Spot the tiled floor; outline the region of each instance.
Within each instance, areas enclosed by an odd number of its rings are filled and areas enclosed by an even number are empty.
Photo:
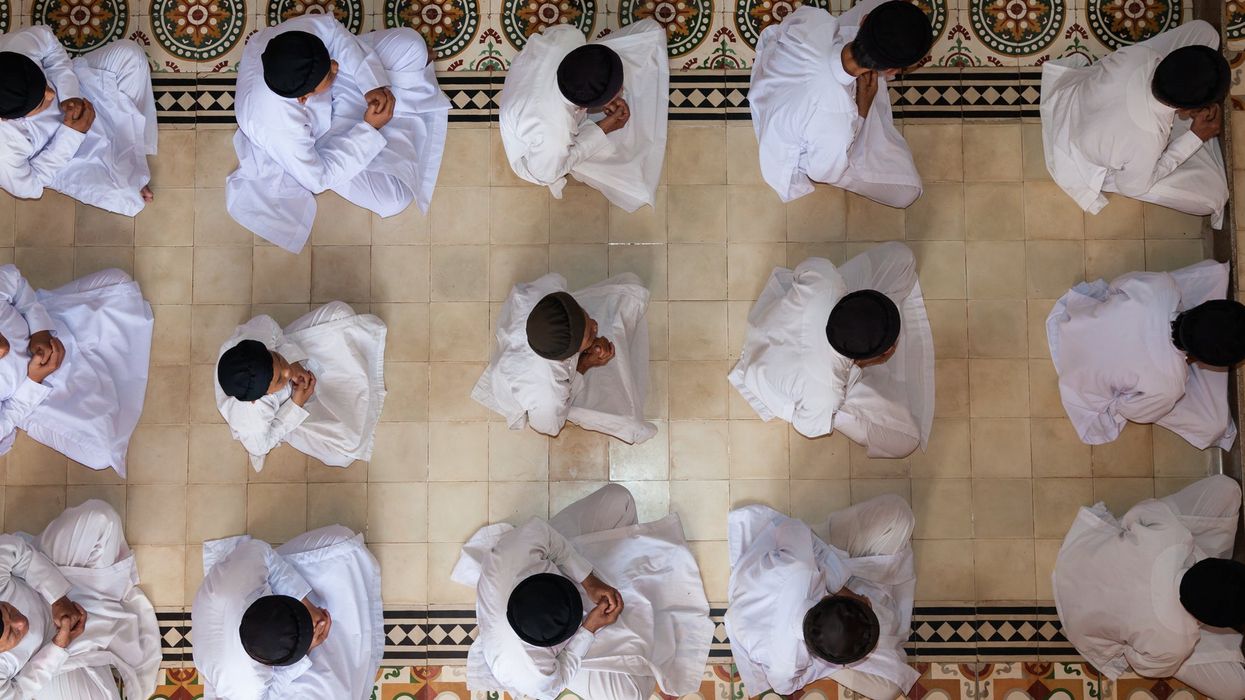
[[[1044,175],[1037,124],[909,124],[903,127],[927,183],[922,199],[907,212],[888,209],[830,187],[784,207],[758,178],[756,144],[748,124],[671,125],[666,178],[656,208],[627,216],[589,188],[571,187],[560,202],[514,178],[502,157],[497,129],[453,126],[432,211],[381,221],[333,196],[322,197],[312,244],[298,257],[258,242],[224,214],[221,182],[234,165],[230,130],[163,131],[155,172],[156,203],[132,222],[50,195],[37,202],[0,201],[0,260],[15,260],[35,285],[49,287],[107,265],[133,270],[155,309],[157,328],[146,411],[131,446],[129,482],[82,468],[24,438],[5,460],[3,530],[36,530],[66,505],[101,496],[123,511],[147,591],[161,608],[188,606],[201,578],[200,542],[245,531],[274,542],[334,521],[363,531],[383,566],[387,606],[467,605],[474,593],[447,580],[461,541],[486,522],[546,515],[610,479],[631,487],[646,519],[677,509],[683,517],[712,602],[726,601],[726,511],[739,504],[759,501],[808,520],[879,493],[901,493],[915,508],[919,601],[1047,601],[1051,562],[1076,507],[1101,499],[1117,510],[1206,474],[1211,459],[1162,429],[1132,425],[1115,444],[1092,449],[1078,442],[1061,408],[1041,326],[1054,298],[1078,280],[1139,269],[1171,269],[1202,257],[1201,220],[1117,199],[1099,217],[1085,217]],[[930,450],[906,460],[874,461],[839,435],[811,442],[778,423],[761,423],[724,381],[743,340],[745,314],[771,269],[816,254],[841,262],[875,241],[905,239],[916,253],[936,341],[938,407]],[[467,396],[490,352],[491,317],[512,284],[552,270],[583,286],[624,270],[639,273],[653,291],[650,416],[661,426],[656,439],[635,448],[569,427],[558,439],[507,430]],[[381,316],[390,326],[386,371],[389,393],[373,461],[342,470],[311,463],[289,447],[277,451],[257,475],[222,423],[212,398],[212,362],[234,325],[260,312],[287,323],[314,304],[338,298]]]

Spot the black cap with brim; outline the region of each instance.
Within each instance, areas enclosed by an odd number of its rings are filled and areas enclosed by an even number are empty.
[[[30,58],[18,52],[0,52],[0,119],[14,119],[25,117],[41,104],[44,98],[47,86],[46,76],[38,65]]]
[[[1206,46],[1198,45],[1184,47],[1171,52],[1158,64],[1152,79],[1152,91],[1156,98],[1165,104],[1179,109],[1195,109],[1222,102],[1229,90],[1231,81],[1231,68],[1222,53]]]
[[[314,634],[311,613],[301,601],[290,596],[270,595],[257,599],[244,613],[239,629],[242,645],[247,654],[256,662],[269,666],[286,666],[296,663],[308,654]]]
[[[826,328],[827,339],[836,352],[850,359],[861,360],[873,358],[883,354],[895,344],[900,332],[901,320],[898,308],[886,295],[874,290],[862,290],[845,295],[831,311]]]
[[[218,382],[225,394],[241,401],[254,401],[265,396],[273,379],[273,356],[265,345],[258,341],[249,339],[242,341],[222,354],[217,367],[217,376]]]
[[[511,627],[521,640],[528,644],[539,647],[551,647],[570,639],[581,625],[583,614],[583,605],[578,588],[566,577],[552,573],[543,573],[527,577],[514,588],[507,602],[507,619]]]
[[[545,296],[535,305],[526,322],[526,332],[529,345],[536,354],[545,359],[557,361],[566,360],[578,353],[583,342],[587,320],[585,312],[572,295],[566,292],[556,292]]]
[[[276,36],[268,43],[262,55],[263,74],[266,85],[277,95],[287,98],[297,98],[311,93],[329,73],[331,60],[325,44],[315,35],[301,31],[287,31]]]
[[[624,70],[620,56],[609,47],[599,44],[586,44],[571,51],[560,63],[557,70],[557,81],[559,89],[564,97],[575,105],[586,108],[598,108],[610,102],[621,90],[624,78]]]

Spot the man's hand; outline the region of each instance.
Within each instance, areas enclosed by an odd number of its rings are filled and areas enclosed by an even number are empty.
[[[607,116],[597,124],[602,131],[607,134],[623,127],[628,122],[630,114],[629,107],[624,99],[620,96],[603,106],[603,111]]]
[[[88,616],[85,610],[78,604],[65,597],[63,597],[52,604],[52,617],[57,630],[52,642],[61,648],[66,648],[74,640],[82,634]]]
[[[84,134],[89,130],[95,119],[95,110],[89,101],[82,98],[74,98],[61,103],[63,107],[67,103],[81,103],[71,105],[72,109],[64,111],[63,122],[67,127]]]
[[[868,71],[856,77],[856,103],[858,112],[862,119],[867,116],[873,101],[876,96],[879,86],[877,73],[874,71]]]
[[[591,368],[603,366],[612,360],[615,355],[615,347],[608,339],[598,336],[587,349],[580,353],[577,364],[577,370],[580,374],[584,374]]]
[[[1193,112],[1191,129],[1193,133],[1203,140],[1207,141],[1221,134],[1223,125],[1223,115],[1220,105],[1214,104]]]
[[[613,587],[603,582],[594,574],[590,574],[581,583],[590,599],[596,603],[605,605],[605,612],[613,614],[620,612],[624,604],[620,593]]]
[[[71,98],[64,100],[59,103],[60,108],[63,114],[68,117],[74,119],[80,118],[86,106],[86,100],[80,98]]]
[[[59,339],[50,336],[50,350],[43,352],[37,350],[35,344],[33,335],[30,348],[32,354],[28,364],[28,378],[37,383],[41,383],[61,366],[65,355],[65,348]]]
[[[618,605],[610,612],[606,603],[603,601],[597,604],[589,613],[582,626],[590,632],[595,633],[601,628],[612,624],[617,621],[622,610],[622,606]]]
[[[298,376],[292,379],[291,382],[293,388],[292,395],[293,402],[298,406],[303,407],[313,394],[316,386],[316,378],[311,372],[307,371],[304,376]]]
[[[367,92],[365,96],[367,104],[364,119],[369,125],[378,130],[387,124],[393,117],[396,100],[391,91],[386,87],[380,87]]]

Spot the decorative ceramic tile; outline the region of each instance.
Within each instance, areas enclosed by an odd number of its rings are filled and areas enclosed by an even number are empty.
[[[0,33],[7,32],[10,28],[15,26],[15,17],[13,11],[11,0],[0,0]]]
[[[137,15],[138,11],[126,0],[35,0],[31,7],[32,22],[49,26],[71,55],[80,55],[115,40],[125,37],[131,20],[131,14]]]
[[[419,31],[425,38],[440,70],[444,62],[464,59],[459,56],[475,54],[468,49],[473,46],[487,16],[485,8],[481,7],[480,0],[385,0],[379,16],[383,21],[383,28],[409,27]],[[500,44],[500,36],[494,40]],[[462,68],[469,71],[474,68]]]
[[[1114,681],[1104,677],[1100,679],[1100,700],[1131,700],[1135,698],[1163,698],[1167,700],[1208,700],[1205,696],[1174,679],[1146,679],[1131,674],[1127,674]]]
[[[1065,3],[1046,0],[973,0],[968,3],[967,11],[969,24],[977,39],[996,55],[1015,59],[1045,52],[1058,40],[1064,28],[1069,22],[1069,6]]]
[[[264,15],[264,26],[273,26],[291,18],[311,14],[333,14],[351,33],[358,34],[365,32],[365,22],[367,11],[362,0],[267,0]]]
[[[667,36],[667,47],[669,56],[674,59],[690,54],[709,39],[714,25],[715,7],[713,0],[619,0],[619,24],[624,27],[644,19],[652,18],[665,28]]]
[[[1084,20],[1098,46],[1095,52],[1099,55],[1146,39],[1182,23],[1187,10],[1181,0],[1086,0]]]
[[[153,36],[157,44],[175,58],[202,64],[218,65],[234,47],[240,47],[248,24],[248,8],[243,0],[152,0],[150,12]]]

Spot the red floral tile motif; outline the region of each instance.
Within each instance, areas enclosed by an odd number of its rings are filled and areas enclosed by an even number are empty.
[[[169,668],[161,670],[156,691],[151,700],[197,700],[204,697],[204,689],[195,668]]]

